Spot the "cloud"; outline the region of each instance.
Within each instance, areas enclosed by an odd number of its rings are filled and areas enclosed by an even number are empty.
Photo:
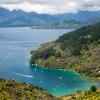
[[[99,0],[0,0],[0,6],[3,7],[8,8],[10,10],[17,9],[21,9],[25,11],[30,12],[34,11],[40,13],[56,14],[59,13],[75,13],[81,10],[95,11],[99,11],[98,10],[100,11],[100,2]]]

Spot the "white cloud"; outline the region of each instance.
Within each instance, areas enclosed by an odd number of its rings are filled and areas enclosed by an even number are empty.
[[[34,11],[40,13],[47,13],[52,14],[61,13],[65,13],[74,12],[74,13],[80,10],[83,10],[96,11],[100,10],[100,0],[0,0],[0,6],[3,7],[7,8],[11,10],[16,9],[21,9],[28,12]]]

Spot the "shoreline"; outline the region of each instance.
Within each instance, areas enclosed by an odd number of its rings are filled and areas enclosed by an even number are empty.
[[[22,84],[32,86],[32,88],[35,88],[40,90],[48,94],[49,95],[53,96],[54,97],[59,98],[67,96],[71,96],[75,94],[76,94],[77,91],[73,93],[68,94],[66,93],[62,95],[58,94],[60,95],[56,95],[51,92],[49,92],[49,91],[38,86],[36,86],[30,83],[23,82],[17,81],[14,79],[8,79],[0,78],[0,82],[1,80],[5,81],[12,82],[20,84],[24,85]],[[83,91],[85,90],[77,90],[83,92],[87,92],[88,90]],[[100,88],[96,88],[99,89],[100,89]],[[91,86],[92,86],[92,85],[91,84]],[[95,86],[95,85],[94,84],[94,86]]]
[[[3,29],[8,28],[25,28],[38,29],[53,29],[51,30],[56,29],[57,29],[60,30],[58,29],[63,30],[69,29],[73,30],[74,29],[74,30],[78,28],[33,28],[32,26],[9,26],[7,27],[0,27],[1,28],[5,28]]]
[[[48,97],[48,100],[59,100],[59,98],[55,96],[50,93],[49,93],[45,90],[36,86],[31,85],[33,84],[29,84],[22,82],[18,82],[15,80],[9,80],[1,78],[0,79],[0,98],[3,100],[7,99],[5,100],[12,100],[10,99],[14,97],[14,100],[22,100],[20,99],[27,100],[34,100],[32,99],[37,100],[47,100]],[[43,99],[40,99],[41,98]]]
[[[32,65],[31,63],[30,67],[34,67],[33,66],[37,67],[38,66],[42,68],[53,70],[57,70],[70,71],[74,72],[80,75],[84,78],[95,81],[100,81],[100,77],[98,78],[86,76],[73,69],[69,69],[68,67],[68,69],[64,68],[60,69],[58,68],[54,68],[46,67],[42,65],[38,64],[34,64]]]
[[[23,92],[27,93],[27,90],[29,94],[27,94],[29,95],[25,94],[25,98],[27,98],[27,96],[31,99],[26,99],[29,100],[34,99],[35,100],[64,100],[70,97],[71,98],[67,100],[72,100],[73,97],[77,98],[77,94],[78,95],[81,97],[88,96],[88,98],[90,98],[89,96],[90,94],[95,96],[96,97],[100,98],[99,96],[100,92],[100,88],[96,89],[96,91],[94,92],[91,91],[90,93],[90,90],[86,91],[76,91],[75,93],[68,95],[57,96],[53,95],[45,90],[41,88],[34,86],[33,85],[22,82],[18,82],[15,80],[6,80],[2,78],[0,78],[0,89],[1,87],[1,86],[3,87],[6,86],[2,91],[6,91],[6,94],[10,94],[9,100],[10,98],[11,100],[12,96],[13,96],[17,97],[13,100],[18,100],[19,97],[20,99],[20,100],[24,97],[20,96],[25,93]],[[19,90],[20,92],[19,91],[20,95],[19,96],[17,95],[19,94],[14,94],[14,92],[16,93],[16,88],[18,92]],[[6,95],[1,98],[6,98],[7,100],[8,96]],[[4,92],[0,92],[0,96],[2,93]],[[76,100],[80,100],[79,98]],[[5,89],[7,88],[8,90]],[[34,95],[35,92],[35,97]],[[36,99],[33,98],[38,98]],[[10,88],[10,92],[9,90]],[[15,92],[14,90],[15,88]],[[99,100],[98,98],[97,100]],[[2,85],[2,83],[3,85],[3,86]],[[31,93],[33,94],[30,94]],[[40,99],[41,98],[43,99]]]

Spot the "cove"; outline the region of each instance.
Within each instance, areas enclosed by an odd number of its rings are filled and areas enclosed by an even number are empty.
[[[43,67],[45,66],[35,65],[31,65],[31,67],[30,67],[32,71],[35,74],[33,78],[33,80],[37,81],[38,86],[41,87],[46,90],[50,93],[56,96],[69,95],[74,93],[79,90],[85,91],[90,89],[90,86],[93,85],[93,81],[90,81],[85,78],[77,73],[73,71],[69,70],[55,69],[50,69]],[[35,80],[35,77],[37,77],[37,80]]]
[[[9,79],[15,79],[16,81],[28,83],[42,88],[46,90],[50,93],[54,95],[59,96],[69,94],[67,95],[72,94],[78,90],[84,90],[82,91],[88,90],[93,83],[93,82],[90,81],[84,78],[78,74],[72,71],[66,70],[68,71],[60,70],[47,69],[40,66],[30,66],[29,62],[30,58],[30,52],[31,50],[35,50],[37,48],[43,43],[53,41],[63,34],[68,32],[72,30],[70,29],[32,29],[28,27],[23,27],[19,28],[15,27],[16,28],[0,28],[0,78]]]

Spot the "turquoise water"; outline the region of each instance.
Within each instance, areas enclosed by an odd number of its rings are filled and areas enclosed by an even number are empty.
[[[58,96],[67,94],[71,94],[77,91],[78,90],[84,90],[82,91],[89,89],[92,83],[88,80],[87,80],[78,74],[74,72],[71,71],[57,70],[46,69],[39,66],[31,66],[31,68],[29,63],[30,57],[30,51],[35,49],[39,47],[40,45],[41,44],[46,42],[55,40],[60,36],[65,33],[71,31],[70,29],[62,30],[64,29],[32,29],[27,27],[25,28],[0,28],[0,76],[1,78],[10,79],[14,79],[17,81],[33,84],[34,85],[42,88],[46,90],[54,95]]]
[[[45,87],[43,88],[49,91],[49,92],[57,96],[64,95],[65,95],[68,94],[66,95],[72,94],[79,90],[81,90],[85,91],[89,89],[92,84],[92,81],[87,80],[83,77],[79,75],[79,74],[72,71],[68,70],[65,71],[60,69],[60,70],[51,69],[45,68],[42,67],[37,65],[38,66],[31,66],[32,71],[35,71],[37,77],[38,76],[39,76],[39,80],[38,80],[40,88],[41,87]]]

